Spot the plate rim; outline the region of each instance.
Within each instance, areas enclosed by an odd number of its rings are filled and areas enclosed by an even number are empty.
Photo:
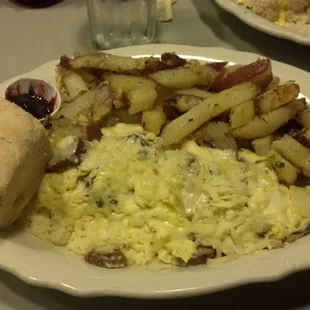
[[[281,251],[273,250],[274,261],[279,260],[282,264],[280,270],[273,270],[268,274],[256,270],[253,274],[244,274],[241,278],[232,280],[228,279],[222,283],[218,284],[207,283],[198,285],[194,283],[183,284],[170,289],[167,287],[153,289],[149,287],[137,289],[133,287],[106,287],[108,286],[85,287],[80,283],[75,285],[67,279],[62,281],[59,275],[54,275],[53,280],[46,276],[36,276],[37,272],[36,268],[27,266],[26,271],[21,267],[17,268],[15,263],[10,262],[0,254],[0,268],[16,276],[27,283],[35,286],[55,289],[73,295],[82,297],[103,296],[118,296],[136,298],[176,298],[193,296],[210,293],[237,286],[264,281],[267,282],[277,280],[292,273],[310,267],[310,261],[304,259],[299,257],[297,266],[288,262],[283,262]],[[193,58],[211,58],[221,60],[228,60],[234,62],[238,59],[242,58],[245,63],[252,61],[263,56],[257,54],[242,52],[220,47],[196,47],[184,45],[158,44],[151,45],[133,46],[111,50],[107,51],[117,55],[133,55],[131,56],[158,54],[169,51],[173,51],[180,55],[187,55]],[[35,76],[40,72],[53,68],[59,60],[53,60],[42,65],[31,71],[22,74],[10,79],[5,82],[0,84],[0,91],[4,89],[6,85],[14,80],[24,76]],[[306,85],[305,80],[309,79],[310,74],[303,70],[289,65],[272,60],[272,63],[275,68],[279,67],[289,71],[294,76],[301,76],[301,84]],[[9,249],[14,249],[14,244],[9,244],[13,240],[9,240],[7,244],[0,243],[0,253]],[[240,260],[246,266],[249,259],[251,264],[252,255]],[[310,97],[310,89],[306,95]],[[54,77],[54,71],[50,74]],[[301,85],[301,89],[306,86]]]
[[[224,10],[236,16],[240,20],[255,29],[273,36],[295,42],[296,43],[307,46],[310,46],[310,33],[307,34],[293,30],[289,28],[282,27],[271,22],[261,17],[247,9],[235,3],[231,0],[214,0],[216,4]]]

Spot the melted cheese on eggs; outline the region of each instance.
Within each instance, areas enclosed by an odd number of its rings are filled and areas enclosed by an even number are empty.
[[[179,259],[185,262],[197,254],[198,247],[212,247],[217,250],[218,256],[222,254],[234,256],[245,255],[262,249],[277,247],[281,241],[299,230],[306,229],[309,222],[310,213],[303,204],[310,199],[310,191],[302,190],[302,195],[296,189],[292,198],[291,190],[279,184],[275,174],[268,166],[264,158],[259,158],[251,152],[242,152],[243,161],[239,161],[235,152],[199,147],[194,141],[187,141],[177,150],[161,150],[160,140],[137,125],[118,124],[114,127],[105,129],[100,142],[94,141],[89,143],[87,155],[79,166],[60,173],[48,173],[44,178],[36,196],[30,204],[26,214],[32,233],[43,240],[65,247],[74,254],[83,255],[94,248],[113,249],[121,249],[130,264],[145,265],[157,259],[165,263],[177,265]]]

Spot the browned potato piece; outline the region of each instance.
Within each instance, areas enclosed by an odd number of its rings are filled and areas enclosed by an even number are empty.
[[[274,76],[271,82],[267,85],[266,90],[270,90],[279,86],[280,82],[280,78],[276,76]]]
[[[182,95],[193,96],[203,98],[208,98],[213,95],[212,94],[212,93],[205,90],[204,90],[197,88],[191,88],[187,89],[178,89],[173,92],[177,95]]]
[[[271,135],[265,137],[256,139],[251,142],[256,154],[260,156],[266,156],[268,155],[271,144],[273,141],[273,136]]]
[[[288,135],[284,135],[283,137],[277,140],[272,143],[272,148],[279,152],[281,155],[295,166],[301,169],[304,175],[310,176],[310,150],[304,146],[292,137]]]
[[[88,91],[88,88],[86,83],[82,78],[81,76],[76,73],[72,71],[68,71],[63,74],[63,82],[69,96],[72,100],[74,98],[82,92],[87,91]]]
[[[76,120],[88,122],[89,120],[89,114],[90,113],[86,112],[91,107],[94,97],[95,93],[95,89],[90,91],[89,91],[79,95],[74,100],[70,102],[65,105],[62,105],[58,113],[57,112],[57,116],[64,116],[64,117],[72,120]]]
[[[129,113],[132,114],[138,113],[144,110],[151,109],[154,105],[157,98],[156,83],[150,79],[146,77],[133,76],[121,75],[112,75],[109,79],[109,84],[113,93],[118,100],[114,102],[114,106],[118,108],[122,107],[123,98],[129,106]]]
[[[213,69],[209,66],[202,65],[196,61],[190,61],[186,66],[168,70],[162,70],[149,75],[154,80],[159,84],[168,88],[173,88],[177,89],[190,88],[201,85],[207,88],[213,83],[218,73]]]
[[[243,65],[237,64],[236,65],[228,66],[227,65],[224,69],[224,75],[223,77],[227,76],[227,75],[236,71],[242,67],[243,67]]]
[[[78,96],[72,101],[63,106],[60,110],[57,115],[59,116],[61,115],[69,119],[76,121],[92,122],[96,122],[101,121],[103,117],[107,115],[110,111],[112,107],[112,100],[110,90],[108,85],[102,83],[94,89],[84,93]]]
[[[280,181],[281,181],[287,185],[291,185],[295,183],[299,175],[300,171],[299,169],[298,169],[283,157],[276,151],[275,150],[271,150],[268,157],[268,160],[273,167],[277,174]]]
[[[156,135],[159,135],[160,131],[166,120],[166,116],[163,110],[163,106],[158,105],[153,108],[154,109],[143,111],[142,116],[142,125],[145,129],[146,130],[152,132]]]
[[[308,107],[302,111],[298,113],[297,119],[303,126],[304,127],[310,129],[310,108]]]
[[[60,64],[62,67],[75,69],[84,68],[90,68],[101,69],[119,73],[132,73],[144,71],[148,69],[152,69],[156,65],[160,64],[160,60],[152,57],[136,58],[131,57],[127,56],[121,56],[113,55],[102,52],[92,52],[88,53],[80,53],[76,54],[74,59],[69,58],[64,55],[61,59]]]
[[[157,92],[155,88],[151,86],[145,86],[147,87],[143,87],[135,89],[126,94],[128,95],[127,96],[129,108],[128,110],[129,114],[133,114],[138,113],[145,110],[152,109],[157,99]]]
[[[269,135],[278,130],[281,126],[285,124],[300,111],[304,109],[305,105],[302,101],[297,100],[289,104],[278,109],[263,115],[254,117],[247,125],[237,128],[233,130],[233,134],[236,138],[241,139],[254,139],[264,137]]]
[[[270,111],[272,111],[294,100],[298,95],[300,90],[298,85],[293,82],[288,82],[268,91],[258,96],[255,100],[255,107],[260,114],[264,114]]]
[[[161,136],[163,140],[163,145],[166,146],[180,142],[182,139],[195,131],[205,123],[211,119],[227,111],[245,101],[255,97],[261,92],[261,88],[254,84],[248,82],[240,84],[216,94],[206,99],[200,104],[174,120],[163,128]]]
[[[305,147],[310,148],[310,130],[308,129],[304,129],[298,133],[295,138],[296,138],[297,142],[298,141],[305,146]]]
[[[164,102],[166,105],[170,105],[174,107],[179,111],[182,113],[186,112],[190,110],[196,106],[203,102],[204,99],[199,97],[187,95],[179,95],[170,98]]]
[[[235,107],[230,111],[230,124],[231,128],[235,128],[243,126],[250,122],[253,118],[255,114],[254,106],[254,102],[252,99],[246,101]]]
[[[110,89],[106,84],[104,87],[98,88],[96,92],[95,93],[90,112],[91,122],[100,125],[104,118],[109,115],[112,109],[112,95]]]
[[[87,86],[89,89],[93,89],[94,88],[100,84],[100,80],[91,72],[90,71],[90,70],[82,68],[83,69],[78,69],[77,68],[76,73],[80,75],[87,85]]]
[[[150,79],[146,77],[134,76],[122,75],[118,75],[114,74],[109,77],[109,84],[113,93],[117,98],[122,99],[123,95],[123,93],[127,93],[131,91],[139,88],[148,86],[149,87],[156,87],[156,83]]]
[[[210,122],[205,125],[193,134],[194,138],[199,145],[205,145],[213,147],[220,149],[236,149],[237,147],[236,143],[231,133],[230,127],[227,123],[221,122]]]

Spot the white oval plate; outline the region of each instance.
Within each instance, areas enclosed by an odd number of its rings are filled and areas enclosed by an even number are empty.
[[[190,296],[212,292],[247,283],[262,281],[271,281],[310,266],[310,236],[305,237],[282,249],[273,250],[242,258],[225,264],[190,268],[166,268],[162,270],[152,270],[145,268],[131,268],[120,270],[113,270],[103,269],[89,265],[80,257],[71,256],[66,252],[56,250],[40,242],[21,230],[10,234],[0,234],[0,267],[33,285],[57,289],[78,296],[120,296],[146,298],[166,298]],[[173,51],[180,55],[201,60],[228,60],[235,63],[249,63],[254,61],[260,56],[252,54],[219,48],[206,48],[171,45],[148,45],[130,47],[109,51],[119,55],[154,55]],[[310,74],[296,68],[277,62],[273,61],[273,68],[275,73],[284,79],[297,80],[305,96],[310,97],[310,91],[308,83],[310,79]],[[57,61],[52,61],[31,72],[22,75],[0,85],[0,94],[4,90],[6,85],[14,79],[29,76],[44,79],[55,85],[54,76],[54,69]]]
[[[281,38],[296,42],[300,44],[310,46],[310,33],[305,33],[299,32],[295,30],[279,26],[255,14],[248,9],[242,6],[235,3],[234,0],[214,0],[221,8],[231,13],[237,17],[242,21],[252,27],[258,30],[271,35]]]

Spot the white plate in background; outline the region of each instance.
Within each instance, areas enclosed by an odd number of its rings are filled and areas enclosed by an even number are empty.
[[[258,30],[263,32],[274,36],[292,41],[304,45],[310,46],[310,33],[304,33],[288,28],[280,26],[261,17],[254,13],[250,10],[243,6],[236,4],[234,0],[214,0],[220,7],[226,11],[231,13],[237,17],[242,21],[248,25]],[[239,30],[242,31],[242,29]]]
[[[310,267],[310,236],[306,236],[283,248],[248,256],[225,264],[187,268],[166,268],[162,270],[151,270],[147,268],[134,268],[111,270],[96,267],[85,263],[82,257],[72,256],[66,252],[56,250],[52,247],[42,243],[23,231],[17,231],[10,234],[0,234],[0,268],[13,274],[30,284],[38,286],[52,288],[77,296],[118,296],[144,298],[163,298],[182,297],[208,293],[247,283],[273,281],[299,270]],[[224,60],[236,63],[249,63],[258,59],[259,55],[241,52],[220,48],[207,48],[173,45],[147,45],[128,47],[110,51],[109,52],[120,55],[156,55],[166,52],[174,52],[185,57],[201,60]],[[288,65],[273,61],[273,71],[284,80],[297,80],[304,94],[309,98],[310,94],[309,82],[310,74],[297,68]],[[57,61],[51,61],[28,73],[23,74],[0,85],[0,94],[5,88],[12,80],[27,76],[44,79],[55,85],[55,79],[54,72]]]

